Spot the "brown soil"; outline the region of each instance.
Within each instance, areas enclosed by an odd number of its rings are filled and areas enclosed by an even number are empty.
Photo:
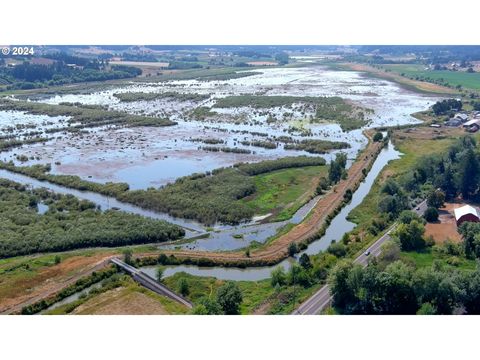
[[[159,315],[168,314],[160,302],[157,301],[142,293],[132,291],[126,288],[121,287],[103,293],[87,301],[75,309],[71,314],[88,315]]]
[[[90,256],[74,256],[64,260],[59,264],[40,270],[36,276],[20,281],[15,282],[14,292],[1,299],[0,306],[0,313],[16,313],[21,311],[22,307],[29,305],[56,293],[65,287],[74,283],[79,279],[103,268],[107,263],[109,258],[113,257],[112,253],[104,253]]]
[[[395,131],[395,137],[401,139],[407,138],[417,140],[430,140],[437,139],[440,137],[456,137],[460,136],[464,134],[464,130],[460,128],[446,127],[437,128],[427,127],[414,127]]]
[[[268,300],[260,304],[257,308],[256,307],[252,313],[252,315],[266,315],[270,308],[272,304]]]
[[[456,91],[452,89],[439,85],[427,82],[412,80],[408,78],[402,76],[393,72],[386,72],[382,70],[364,64],[350,63],[344,64],[353,70],[358,71],[371,73],[377,76],[387,79],[392,80],[398,83],[414,87],[422,91],[427,92],[435,93],[448,94],[456,93]]]
[[[343,195],[347,189],[355,189],[363,178],[362,170],[370,167],[382,147],[381,143],[370,142],[368,146],[350,168],[346,180],[342,180],[329,192],[320,199],[305,221],[297,225],[288,232],[265,246],[251,251],[248,258],[243,251],[229,252],[216,252],[177,250],[166,251],[167,256],[172,254],[179,258],[201,259],[206,258],[221,264],[233,264],[240,263],[252,266],[268,263],[277,263],[288,256],[288,246],[292,243],[299,243],[307,241],[316,235],[325,223],[326,217],[343,203]],[[87,257],[83,256],[74,256],[57,265],[49,267],[39,272],[38,275],[18,285],[14,295],[1,300],[0,313],[18,313],[24,307],[56,293],[65,287],[72,284],[80,278],[88,275],[92,272],[103,268],[111,257],[116,255],[112,252],[106,252]],[[158,253],[147,253],[138,255],[141,257],[158,255]],[[116,314],[121,313],[120,306],[110,312]],[[258,309],[261,313],[262,306]],[[367,134],[371,138],[371,133]]]
[[[428,223],[425,227],[425,237],[433,236],[432,237],[436,243],[442,243],[448,239],[449,239],[455,242],[460,242],[462,238],[458,231],[454,215],[454,209],[466,205],[459,203],[445,203],[445,206],[439,210],[439,221],[436,223]]]

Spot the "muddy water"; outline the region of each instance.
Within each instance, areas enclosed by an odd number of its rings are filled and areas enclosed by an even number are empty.
[[[387,148],[383,149],[377,158],[367,176],[353,195],[352,200],[332,221],[325,234],[319,239],[313,242],[303,251],[297,255],[297,259],[304,253],[311,255],[324,250],[335,240],[341,240],[342,236],[354,228],[355,224],[347,220],[348,214],[361,203],[370,190],[376,178],[383,168],[387,165],[389,161],[400,158],[400,154],[390,142]],[[166,266],[164,276],[170,276],[182,271],[197,276],[210,276],[226,280],[247,280],[256,281],[265,279],[270,277],[271,270],[279,266],[288,269],[292,263],[292,259],[286,259],[279,264],[273,266],[249,268],[245,269],[216,267],[180,266]],[[146,267],[141,269],[147,272],[153,272],[156,267]]]

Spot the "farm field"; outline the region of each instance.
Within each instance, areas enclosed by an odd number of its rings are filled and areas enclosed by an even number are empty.
[[[453,87],[460,86],[466,89],[480,90],[480,73],[469,73],[465,71],[434,70],[426,69],[424,65],[420,65],[410,64],[406,65],[402,64],[396,64],[388,65],[383,65],[384,68],[391,70],[399,74],[403,74],[414,79],[424,79],[436,81],[440,83],[447,83]]]
[[[231,276],[243,295],[239,313],[285,313],[293,310],[296,301],[303,301],[325,280],[323,267],[333,266],[334,258],[316,254],[327,249],[331,240],[340,240],[344,231],[354,227],[343,212],[338,216],[346,225],[315,240],[333,218],[332,213],[350,202],[345,194],[355,192],[380,153],[382,167],[396,156],[391,144],[373,143],[371,128],[419,124],[412,114],[426,109],[440,97],[433,95],[420,95],[383,79],[366,78],[359,72],[329,70],[322,65],[294,67],[267,67],[250,71],[204,72],[194,69],[171,74],[171,80],[147,77],[130,82],[111,83],[105,88],[85,87],[80,91],[62,91],[55,94],[29,92],[19,97],[20,101],[2,100],[7,104],[0,112],[0,124],[5,132],[26,142],[2,152],[2,176],[31,185],[34,196],[44,187],[56,193],[73,195],[97,207],[77,214],[70,203],[55,208],[60,214],[67,209],[71,216],[122,216],[129,212],[149,218],[148,226],[158,226],[160,219],[184,228],[186,234],[157,239],[153,236],[134,241],[98,243],[113,248],[92,250],[101,263],[121,254],[128,244],[138,260],[138,266],[161,253],[172,255],[174,260],[166,268],[168,275],[162,281],[171,289],[179,291],[179,283],[189,283],[190,293],[185,296],[198,306],[207,292],[213,293],[227,285]],[[103,314],[120,313],[162,314],[187,312],[122,279],[90,290],[50,310],[36,300],[41,296],[55,296],[57,288],[42,288],[42,277],[33,274],[21,293],[32,291],[33,296],[5,294],[10,303],[4,311],[33,311],[40,308],[50,314]],[[287,258],[291,242],[303,247],[312,239],[317,245],[302,250],[302,254],[310,255],[318,268],[302,286],[286,283],[277,291],[267,278],[277,262],[288,271],[298,271]],[[345,154],[345,178],[321,195],[316,194],[320,178],[329,176],[330,163],[341,153]],[[93,271],[97,263],[88,262],[88,268],[59,283],[64,286]],[[60,261],[53,254],[53,264],[42,265],[54,268],[69,260],[65,249],[47,249],[59,252]],[[208,262],[221,266],[205,271],[224,280],[200,276],[202,268],[195,267]],[[31,276],[16,268],[7,279],[11,284]],[[267,265],[256,269],[223,269],[221,265],[250,264]],[[185,268],[198,276],[181,272],[183,265],[173,262],[191,258],[191,268]],[[37,143],[28,141],[34,135],[47,137]],[[364,245],[367,237],[351,248],[352,253]],[[48,216],[54,207],[49,203],[48,214],[37,217]],[[108,229],[108,242],[115,233]],[[382,168],[374,166],[374,176]],[[26,258],[17,258],[24,265]]]

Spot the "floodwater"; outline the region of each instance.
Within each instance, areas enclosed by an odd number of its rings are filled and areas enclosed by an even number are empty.
[[[130,204],[121,202],[111,197],[106,196],[93,192],[76,190],[44,181],[37,180],[24,175],[15,173],[0,168],[0,177],[22,184],[27,185],[32,188],[45,188],[60,194],[70,194],[80,199],[88,200],[100,206],[104,210],[117,208],[123,211],[143,216],[160,220],[164,220],[178,225],[184,227],[186,230],[186,237],[196,236],[200,233],[204,232],[203,226],[196,222],[173,217],[166,214],[153,212]]]
[[[381,151],[367,176],[353,195],[351,202],[344,207],[335,217],[327,229],[325,234],[319,239],[313,242],[303,251],[295,256],[298,258],[304,253],[311,255],[316,254],[327,249],[332,242],[341,240],[344,234],[354,229],[355,224],[347,220],[348,214],[363,201],[381,170],[387,165],[389,161],[400,158],[400,154],[390,142],[388,146]],[[180,272],[185,272],[197,276],[210,276],[225,280],[244,280],[257,281],[269,278],[272,270],[277,267],[282,267],[287,270],[291,266],[293,259],[289,258],[274,266],[258,267],[254,267],[245,269],[235,268],[213,267],[204,267],[180,265],[178,266],[166,266],[164,276],[170,276]],[[141,270],[151,274],[156,267],[145,267]]]
[[[170,118],[178,122],[176,126],[153,128],[111,128],[89,129],[89,134],[55,134],[55,139],[44,144],[33,144],[4,153],[2,157],[17,163],[16,156],[24,154],[33,159],[24,164],[52,163],[52,173],[77,175],[84,179],[100,182],[127,182],[132,189],[142,189],[152,186],[156,187],[173,181],[178,177],[246,161],[257,161],[295,155],[313,155],[302,151],[285,150],[280,142],[275,150],[239,144],[241,141],[264,140],[268,138],[259,134],[267,134],[269,138],[288,135],[297,140],[312,138],[347,142],[352,146],[345,150],[349,158],[354,158],[367,142],[360,129],[344,133],[337,124],[312,124],[309,120],[312,111],[297,104],[291,107],[279,107],[268,109],[255,109],[244,107],[224,109],[211,108],[217,113],[201,121],[190,113],[198,106],[213,106],[217,99],[228,95],[249,94],[308,96],[340,96],[360,105],[374,110],[368,126],[392,126],[418,122],[410,114],[424,109],[436,101],[437,97],[420,95],[401,88],[393,83],[385,80],[368,78],[356,71],[332,71],[320,66],[311,67],[262,69],[258,75],[223,81],[207,81],[187,80],[156,83],[134,83],[113,89],[85,94],[64,94],[38,100],[49,103],[72,102],[107,105],[111,108],[131,113]],[[209,98],[201,101],[180,101],[169,98],[150,101],[120,102],[113,94],[123,92],[168,92],[209,94]],[[251,154],[241,154],[203,151],[199,148],[205,144],[190,141],[194,138],[212,138],[224,141],[223,146],[234,147],[249,150]],[[337,152],[321,155],[328,160]],[[266,121],[273,116],[275,121]]]
[[[211,232],[208,238],[198,239],[183,245],[168,245],[172,248],[179,247],[202,250],[232,250],[244,248],[254,241],[262,243],[275,234],[280,228],[288,223],[297,223],[301,222],[318,200],[318,197],[313,199],[301,208],[297,212],[290,220],[284,222],[248,225],[233,227],[224,227],[223,229]],[[356,225],[346,219],[350,211],[360,204],[368,193],[376,178],[389,161],[399,158],[400,154],[390,142],[379,154],[367,176],[353,195],[351,202],[344,207],[335,217],[321,238],[313,242],[302,252],[298,256],[304,253],[311,255],[324,250],[334,241],[340,240],[344,234],[352,230]],[[163,219],[194,230],[195,231],[187,231],[186,237],[195,236],[204,231],[200,224],[181,219],[172,218],[167,215],[154,213],[131,205],[119,202],[115,199],[94,193],[80,191],[45,182],[40,181],[4,170],[0,170],[1,177],[37,188],[44,187],[59,193],[71,194],[81,199],[86,199],[107,207],[117,207],[121,210],[150,217]],[[180,266],[167,266],[165,276],[170,276],[178,272],[184,271],[193,275],[211,276],[227,280],[236,280],[240,279],[256,281],[270,277],[271,270],[278,266],[288,269],[293,259],[287,259],[277,265],[244,269],[216,267]],[[243,234],[242,238],[237,238],[235,234]],[[151,266],[146,271],[153,271]],[[159,244],[160,248],[165,247]]]

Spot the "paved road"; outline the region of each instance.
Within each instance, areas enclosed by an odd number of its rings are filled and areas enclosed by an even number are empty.
[[[325,285],[296,309],[292,314],[297,315],[313,315],[321,313],[331,302],[332,298],[330,291],[329,286]],[[391,239],[390,235],[396,228],[398,224],[394,224],[387,232],[368,248],[368,250],[363,253],[354,260],[354,263],[362,265],[363,267],[367,266],[369,258],[373,256],[376,257],[381,254],[381,247],[384,242]],[[416,207],[413,211],[421,216],[427,208],[426,200],[424,201]]]
[[[187,300],[174,292],[168,288],[140,270],[125,263],[117,258],[112,258],[110,261],[120,267],[126,271],[131,274],[132,278],[143,286],[157,293],[168,297],[188,307],[189,309],[193,307],[192,303]]]

